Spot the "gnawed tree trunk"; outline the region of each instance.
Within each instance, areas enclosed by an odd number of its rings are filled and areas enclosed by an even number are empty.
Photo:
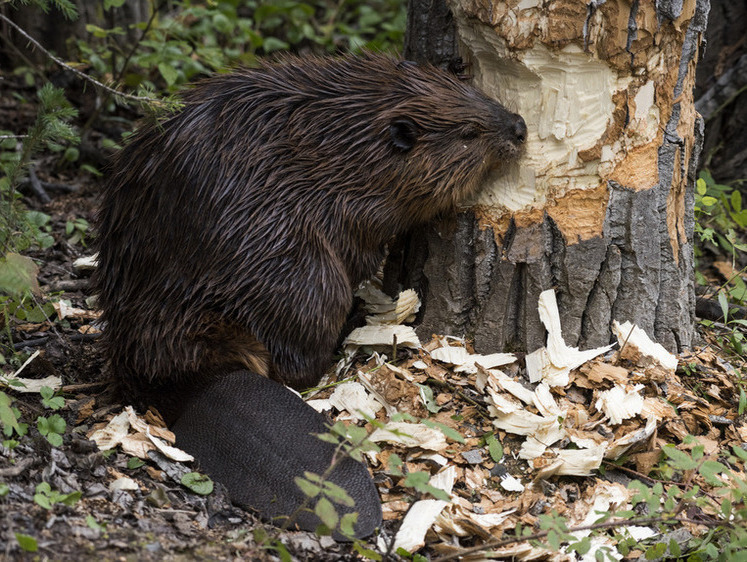
[[[698,50],[706,24],[709,0],[647,2],[615,0],[585,4],[575,0],[521,1],[455,0],[448,8],[438,0],[410,0],[406,57],[441,64],[461,55],[479,87],[524,116],[530,130],[526,156],[504,176],[492,180],[472,206],[454,220],[441,222],[394,247],[385,273],[388,289],[398,285],[418,286],[425,299],[419,334],[446,333],[472,337],[478,352],[509,348],[531,350],[544,344],[544,332],[536,308],[540,291],[556,288],[566,343],[587,348],[609,342],[611,320],[633,321],[672,351],[692,344],[694,317],[692,233],[694,177],[702,140],[703,123],[694,110],[692,93]]]

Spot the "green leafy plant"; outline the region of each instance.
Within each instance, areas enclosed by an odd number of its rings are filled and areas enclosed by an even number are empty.
[[[730,306],[747,304],[747,283],[743,280],[744,269],[737,271],[735,267],[736,262],[745,263],[747,256],[747,208],[744,208],[741,192],[735,186],[718,183],[707,170],[703,170],[696,183],[695,204],[695,233],[698,234],[699,242],[696,246],[696,257],[702,257],[707,247],[713,253],[731,257],[733,274],[716,291],[724,322],[717,324],[709,320],[701,320],[702,324],[711,330],[715,337],[717,343],[723,351],[743,361],[747,328],[747,320],[732,317]],[[709,284],[703,274],[696,270],[696,279],[703,285]],[[742,383],[742,394],[744,394],[744,384]]]
[[[40,391],[41,399],[42,403],[45,407],[54,410],[58,410],[65,406],[65,399],[61,396],[56,396],[55,392],[51,387],[43,386]]]
[[[733,186],[716,183],[709,171],[703,170],[696,183],[695,208],[696,225],[694,230],[699,236],[701,242],[709,242],[717,245],[728,254],[733,256],[737,252],[747,252],[747,245],[739,238],[738,233],[747,231],[747,208],[743,208],[741,192]]]
[[[76,490],[68,494],[64,494],[51,488],[50,484],[46,482],[41,482],[36,487],[36,492],[34,496],[34,501],[42,508],[49,510],[56,504],[62,504],[71,507],[77,503],[82,496],[82,492]]]
[[[16,442],[10,438],[15,434],[19,438],[27,434],[28,430],[28,425],[20,421],[21,416],[19,410],[12,405],[12,399],[4,392],[0,391],[0,424],[2,427],[3,434],[7,439],[3,443],[4,446],[9,447],[14,446]]]
[[[60,11],[65,18],[69,20],[73,20],[77,18],[78,14],[76,5],[70,0],[9,0],[10,5],[19,4],[31,5],[37,7],[46,13],[53,7]]]
[[[80,218],[66,221],[65,232],[68,237],[68,243],[72,245],[80,243],[84,246],[86,245],[86,236],[88,233],[90,226],[87,220]]]
[[[70,122],[78,113],[65,98],[63,90],[46,83],[37,93],[39,105],[36,119],[18,147],[14,141],[9,145],[6,138],[0,145],[0,244],[2,255],[0,259],[0,310],[4,318],[5,329],[10,330],[10,317],[35,323],[47,319],[52,312],[50,304],[46,309],[36,301],[33,295],[39,291],[36,279],[37,268],[31,259],[16,253],[31,248],[47,249],[55,242],[50,233],[50,217],[43,213],[28,210],[19,202],[18,185],[27,173],[33,156],[41,150],[62,151],[66,144],[78,142],[78,137]]]
[[[0,160],[0,170],[4,175],[0,180],[0,196],[2,200],[0,207],[0,244],[6,249],[23,250],[35,244],[43,247],[49,243],[49,238],[44,237],[42,227],[46,224],[45,215],[27,211],[18,202],[17,188],[20,181],[25,176],[34,154],[44,148],[56,152],[62,151],[66,144],[79,142],[79,137],[70,122],[77,114],[77,110],[73,108],[65,97],[64,91],[47,83],[37,93],[39,105],[36,120],[25,136],[19,150],[4,155]]]
[[[336,530],[345,536],[352,538],[354,534],[353,530],[358,516],[354,511],[340,516],[335,505],[354,508],[354,501],[344,489],[328,480],[329,476],[339,460],[348,456],[360,461],[364,452],[370,450],[378,451],[379,447],[369,440],[367,431],[363,428],[352,425],[347,427],[343,422],[338,422],[329,428],[329,432],[316,436],[322,440],[333,444],[337,447],[332,465],[321,475],[305,472],[303,477],[298,477],[294,480],[307,498],[305,504],[299,507],[298,514],[309,505],[323,523],[317,531],[318,534],[326,535]],[[291,516],[286,523],[286,527],[292,523],[295,516]]]
[[[96,531],[101,532],[106,538],[107,523],[103,522],[104,523],[100,523],[90,514],[86,516],[86,525],[90,528]]]
[[[491,459],[495,462],[499,462],[502,460],[504,452],[503,450],[503,446],[500,441],[498,441],[493,433],[491,433],[485,436],[485,442],[488,447],[488,449]]]
[[[200,495],[208,495],[212,493],[214,488],[214,482],[207,476],[197,472],[190,472],[181,477],[181,484],[183,485],[192,491]]]
[[[282,562],[292,562],[293,558],[290,554],[286,546],[278,539],[270,535],[265,528],[259,527],[254,529],[253,533],[253,537],[256,543],[266,550],[270,550],[274,552]]]
[[[314,511],[326,528],[318,530],[318,534],[329,534],[332,530],[339,529],[344,536],[353,536],[353,529],[357,519],[357,513],[348,513],[340,517],[334,504],[349,507],[355,507],[354,501],[344,489],[333,483],[324,479],[324,476],[314,474],[306,471],[303,477],[297,477],[295,481],[302,491],[314,504]]]
[[[26,552],[38,552],[38,547],[37,540],[32,536],[16,532],[15,537],[18,544],[21,549]]]
[[[413,562],[428,562],[428,558],[417,553],[410,553],[405,549],[400,547],[396,550],[396,554],[406,560],[410,560]]]
[[[77,41],[80,60],[91,67],[100,77],[113,76],[115,83],[121,83],[131,88],[144,87],[153,91],[160,83],[172,92],[183,84],[210,73],[238,65],[255,65],[258,56],[266,56],[281,50],[328,52],[371,50],[399,50],[403,41],[406,17],[406,3],[402,0],[276,0],[272,2],[253,0],[224,0],[220,2],[196,3],[186,0],[171,1],[168,13],[160,9],[162,2],[153,2],[148,20],[131,25],[129,30],[117,26],[107,29],[91,24],[85,26],[89,36]],[[120,2],[107,1],[103,6],[106,11]]]
[[[433,486],[428,483],[431,476],[428,472],[419,471],[417,472],[411,472],[407,474],[402,485],[412,488],[422,494],[430,494],[436,499],[447,501],[451,500],[449,494],[442,490]]]
[[[62,437],[66,428],[66,421],[58,414],[54,414],[48,417],[40,416],[37,419],[37,428],[41,435],[44,436],[51,445],[58,447],[62,445],[63,441]]]

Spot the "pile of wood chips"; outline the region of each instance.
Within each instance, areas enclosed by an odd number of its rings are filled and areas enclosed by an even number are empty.
[[[682,443],[686,435],[694,435],[710,457],[747,442],[747,422],[735,423],[739,390],[733,368],[707,349],[675,357],[634,325],[614,323],[617,345],[582,351],[564,345],[554,293],[548,290],[540,297],[539,312],[548,333],[548,345],[520,359],[510,354],[476,355],[458,338],[436,337],[422,347],[409,327],[368,320],[370,325],[355,331],[346,342],[354,353],[359,347],[392,350],[392,338],[413,349],[413,358],[396,367],[376,352],[355,377],[308,401],[315,409],[331,411],[338,419],[360,424],[375,418],[384,428],[366,424],[382,451],[368,455],[382,497],[385,520],[402,520],[394,545],[413,553],[428,544],[432,552],[442,555],[456,554],[468,547],[502,538],[504,531],[518,525],[534,528],[540,515],[552,510],[566,518],[570,528],[593,524],[601,512],[632,509],[627,481],[638,478],[651,486],[654,481],[646,476],[662,458],[661,447],[671,443],[684,450],[693,447]],[[404,476],[389,462],[393,453],[405,461],[404,472],[429,472],[431,485],[448,493],[450,501],[425,496],[412,504],[413,491],[402,486]],[[492,551],[490,555],[520,559],[577,559],[575,554],[552,553],[522,542]],[[592,538],[592,549],[582,559],[593,560],[597,549],[615,545],[612,534]],[[660,533],[654,528],[628,526],[623,533],[640,540]],[[674,537],[684,542],[707,529],[694,524]],[[374,291],[379,313],[383,309],[389,318],[405,318],[409,315],[381,308],[385,297]],[[401,413],[432,422],[427,425],[413,421],[390,421]],[[390,302],[394,309],[412,304],[412,295],[404,295],[400,302]],[[687,486],[707,487],[695,473]],[[621,469],[609,464],[625,457]],[[591,533],[588,529],[575,534],[580,538]],[[483,559],[485,551],[471,555]],[[605,479],[599,469],[607,468]]]

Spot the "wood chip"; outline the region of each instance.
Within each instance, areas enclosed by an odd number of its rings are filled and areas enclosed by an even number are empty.
[[[392,348],[394,338],[396,337],[397,346],[403,347],[416,348],[420,348],[420,342],[413,328],[408,326],[400,325],[393,325],[389,326],[384,325],[380,326],[366,326],[355,329],[347,336],[342,345],[346,347],[352,346],[363,347],[383,348],[388,351]]]

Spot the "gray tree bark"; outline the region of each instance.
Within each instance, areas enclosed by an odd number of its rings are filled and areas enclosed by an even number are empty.
[[[694,68],[707,19],[709,0],[647,3],[616,1],[581,3],[570,0],[512,3],[483,0],[459,0],[448,6],[441,0],[410,0],[405,57],[444,66],[459,56],[467,62],[477,84],[523,115],[529,126],[528,156],[507,180],[492,187],[455,219],[439,222],[394,244],[385,272],[385,287],[415,286],[424,300],[418,330],[425,339],[434,333],[472,337],[477,351],[488,352],[507,349],[531,351],[544,344],[545,332],[536,310],[539,293],[552,287],[556,290],[566,344],[587,348],[609,343],[611,320],[633,321],[673,352],[689,346],[694,338],[693,248],[693,198],[696,169],[703,138],[703,122],[693,109]],[[591,109],[585,116],[584,86],[594,95],[595,79],[608,75],[605,111],[610,112],[597,135],[575,133],[597,117]],[[572,145],[567,173],[539,172],[545,154],[552,160],[553,148],[564,141]],[[556,111],[568,81],[566,133],[548,132],[548,110]],[[560,76],[558,97],[543,81],[551,74]],[[537,196],[527,195],[527,176],[539,186]],[[529,102],[538,90],[551,92],[538,103]],[[579,67],[576,75],[566,71],[564,60]],[[490,88],[495,82],[502,84],[502,94]]]

